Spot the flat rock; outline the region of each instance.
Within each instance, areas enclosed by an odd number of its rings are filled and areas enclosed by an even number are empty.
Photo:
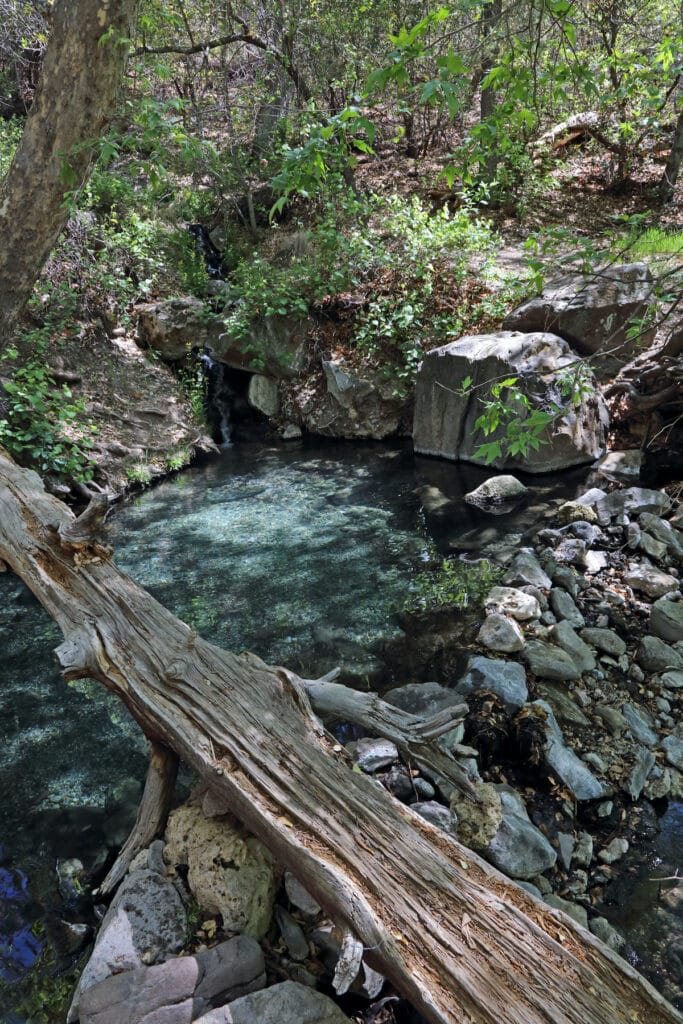
[[[658,540],[646,532],[641,532],[638,542],[638,549],[649,557],[659,561],[663,560],[667,553],[667,546],[662,542]]]
[[[516,620],[495,612],[487,615],[478,633],[477,638],[478,643],[489,650],[504,653],[513,653],[522,650],[525,644],[525,638]]]
[[[528,699],[525,669],[519,663],[485,658],[481,656],[474,656],[469,659],[466,672],[454,689],[462,697],[472,692],[485,689],[490,690],[511,708],[518,708],[524,705]]]
[[[290,903],[303,913],[307,917],[312,918],[316,918],[321,911],[320,906],[305,888],[291,872],[286,871],[284,877],[285,890]]]
[[[668,763],[679,771],[683,772],[683,739],[673,735],[669,735],[662,741],[661,745],[665,752]]]
[[[453,812],[447,807],[433,800],[428,801],[418,801],[410,805],[412,810],[414,811],[431,824],[438,828],[455,834],[457,826],[457,822],[454,817]]]
[[[522,655],[532,673],[540,678],[556,681],[571,681],[579,678],[581,673],[573,659],[566,651],[559,647],[539,641],[528,641]]]
[[[650,629],[653,634],[670,643],[675,643],[683,640],[683,601],[673,601],[666,598],[660,598],[652,605],[650,621]]]
[[[580,708],[568,695],[565,688],[561,684],[557,685],[549,681],[538,681],[537,688],[539,696],[550,704],[556,717],[559,721],[568,723],[572,725],[589,726],[590,721]]]
[[[540,293],[507,315],[503,323],[504,327],[519,330],[552,330],[567,340],[581,354],[594,356],[590,363],[595,365],[600,379],[609,379],[642,349],[648,347],[654,336],[654,327],[647,327],[644,337],[633,338],[629,330],[633,319],[645,316],[653,294],[653,277],[645,262],[603,267],[588,277],[574,273],[547,282]]]
[[[672,670],[664,672],[660,679],[660,683],[663,688],[669,690],[677,690],[683,688],[683,671]]]
[[[619,657],[626,652],[626,644],[616,632],[607,628],[591,627],[586,627],[580,631],[581,638],[588,644],[597,649],[614,657]]]
[[[423,683],[412,683],[391,689],[384,694],[384,700],[388,703],[412,714],[424,717],[430,717],[447,708],[463,703],[462,695],[458,693],[452,688],[447,688],[436,682],[427,682]]]
[[[671,669],[678,670],[683,669],[683,657],[672,647],[660,638],[652,636],[644,636],[641,640],[636,656],[637,663],[647,672],[665,673]]]
[[[356,764],[366,773],[371,773],[389,766],[398,760],[399,756],[396,745],[391,741],[384,739],[363,738],[347,746]]]
[[[545,759],[547,764],[564,783],[578,801],[598,799],[608,794],[607,787],[597,779],[571,749],[566,746],[562,732],[548,703],[539,699],[533,703],[544,710],[546,714],[546,742]]]
[[[638,521],[642,529],[646,531],[666,546],[670,554],[679,560],[683,559],[683,534],[678,530],[667,520],[662,519],[658,516],[651,513],[641,513]]]
[[[588,927],[588,918],[586,908],[556,895],[550,894],[544,898],[544,902],[549,906],[566,914],[578,923],[584,927]]]
[[[309,987],[289,980],[243,997],[198,1018],[196,1024],[353,1024],[331,999]]]
[[[538,601],[534,596],[515,587],[492,587],[486,599],[485,604],[486,612],[494,612],[511,617],[520,622],[524,622],[540,618],[541,610]]]
[[[106,978],[88,988],[82,993],[79,1004],[79,1019],[81,1024],[141,1024],[147,1020],[159,1020],[166,1024],[190,1024],[194,1015],[194,991],[201,978],[201,970],[195,957],[178,957],[156,966],[127,971]]]
[[[648,777],[655,764],[655,757],[652,751],[644,747],[640,746],[637,750],[634,764],[629,774],[624,788],[630,797],[635,801],[640,797]]]
[[[496,787],[500,796],[502,808],[502,818],[499,828],[485,851],[486,858],[500,870],[512,878],[529,879],[554,866],[557,858],[556,852],[543,834],[530,821],[524,804],[520,797],[506,785]]]
[[[571,596],[567,591],[561,588],[553,588],[550,593],[549,598],[550,605],[558,620],[563,620],[575,627],[581,627],[585,625],[585,621],[584,617]]]
[[[80,978],[67,1019],[69,1023],[78,1019],[80,1000],[86,990],[116,972],[136,970],[144,965],[151,965],[162,962],[181,950],[184,942],[187,924],[185,910],[176,889],[162,876],[148,869],[141,869],[128,874],[119,888],[102,922],[92,954]]]
[[[677,578],[651,565],[642,564],[626,571],[623,578],[624,582],[634,590],[641,592],[652,598],[658,598],[678,589],[679,583]]]
[[[597,511],[601,519],[605,518],[610,519],[625,513],[633,517],[637,516],[643,513],[660,513],[668,511],[672,505],[672,501],[664,492],[640,487],[633,487],[611,492],[596,502]]]
[[[622,706],[622,713],[627,722],[632,735],[641,743],[647,746],[653,746],[657,743],[658,737],[653,728],[653,722],[651,717],[645,710],[637,708],[632,704],[627,702]]]
[[[556,644],[571,658],[580,674],[594,670],[597,664],[594,652],[574,630],[570,623],[566,621],[561,621],[551,627],[550,634]]]

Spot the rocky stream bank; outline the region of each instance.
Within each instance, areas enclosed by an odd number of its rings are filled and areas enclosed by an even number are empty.
[[[463,673],[417,683],[408,681],[384,694],[389,702],[425,717],[465,699],[470,708],[464,722],[440,740],[457,752],[484,800],[480,808],[402,761],[394,745],[380,737],[359,737],[347,743],[356,765],[437,828],[449,831],[558,912],[558,933],[565,912],[625,957],[632,951],[613,923],[609,891],[656,820],[653,808],[683,798],[683,730],[680,724],[680,695],[683,690],[683,598],[680,585],[683,516],[665,492],[608,484],[553,506],[530,531],[474,614],[440,609],[432,624],[421,619],[422,651],[449,646],[467,659]],[[83,973],[68,1020],[83,1024],[221,1022],[415,1022],[419,1020],[367,964],[349,994],[336,996],[333,984],[343,938],[294,877],[279,870],[261,844],[245,833],[208,791],[197,790],[171,815],[164,838],[138,857],[105,915],[90,959]],[[680,1004],[683,993],[680,886],[675,878],[662,881],[655,914],[660,935],[658,962],[646,965],[669,999]],[[498,477],[489,489],[488,500],[511,495],[523,501],[524,489],[512,478]],[[663,864],[662,876],[677,873]]]

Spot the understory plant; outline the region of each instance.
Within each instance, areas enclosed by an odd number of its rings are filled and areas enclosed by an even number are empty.
[[[53,318],[48,318],[45,324],[26,333],[21,340],[21,349],[31,354],[20,366],[18,347],[7,347],[0,358],[0,443],[20,464],[29,466],[42,474],[51,474],[61,480],[86,482],[92,479],[94,466],[91,456],[95,426],[87,420],[85,401],[75,396],[68,385],[56,382],[47,362],[47,356],[55,324]]]

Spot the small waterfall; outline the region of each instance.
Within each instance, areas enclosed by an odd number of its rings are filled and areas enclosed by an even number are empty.
[[[207,418],[217,439],[220,438],[221,447],[230,447],[232,443],[232,409],[236,395],[226,379],[226,365],[212,358],[209,350],[205,348],[201,356],[202,373],[206,384],[206,406]]]

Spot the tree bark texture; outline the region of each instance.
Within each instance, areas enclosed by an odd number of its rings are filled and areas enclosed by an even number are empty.
[[[128,52],[132,24],[139,0],[57,0],[41,80],[18,148],[0,191],[0,350],[9,342],[16,320],[29,297],[36,280],[68,217],[64,193],[85,184],[92,165],[96,143],[112,117]]]
[[[268,666],[252,655],[235,656],[203,640],[121,572],[99,547],[65,542],[72,513],[44,490],[37,474],[20,469],[0,453],[0,558],[25,581],[61,628],[64,638],[56,653],[65,679],[92,677],[120,696],[151,741],[174,751],[228,802],[235,814],[305,886],[339,924],[361,940],[371,965],[385,974],[432,1024],[681,1024],[681,1016],[625,962],[571,920],[539,902],[471,852],[403,806],[369,778],[352,771],[348,757],[313,714],[304,682],[290,672]]]

